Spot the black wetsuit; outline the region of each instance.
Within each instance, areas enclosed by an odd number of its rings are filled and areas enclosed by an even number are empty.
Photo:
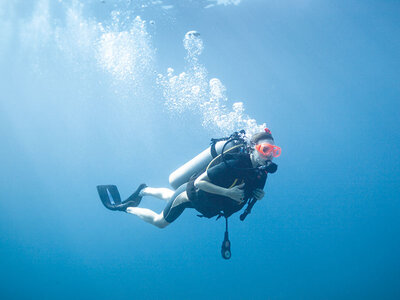
[[[191,180],[186,184],[182,185],[175,193],[164,210],[164,217],[167,222],[171,223],[182,213],[185,208],[195,208],[206,217],[212,217],[217,215],[221,212],[228,216],[240,210],[245,205],[245,201],[241,204],[231,198],[206,192],[196,188],[193,183],[197,177],[193,176]],[[232,154],[226,156],[227,164],[221,162],[206,171],[211,183],[226,188],[230,188],[245,182],[245,200],[250,199],[255,188],[259,188],[263,189],[266,181],[267,176],[266,172],[253,169],[249,154]],[[187,190],[188,200],[177,197],[180,193]]]

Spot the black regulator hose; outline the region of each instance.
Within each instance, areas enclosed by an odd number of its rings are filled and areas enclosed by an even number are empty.
[[[226,228],[224,238],[221,249],[221,254],[223,258],[227,260],[231,258],[231,253],[230,246],[231,244],[229,239],[228,230],[228,221],[227,217],[225,217],[226,221]]]
[[[246,142],[243,138],[239,136],[239,133],[244,135],[246,131],[242,130],[238,133],[238,132],[233,133],[230,137],[225,143],[223,147],[221,152],[221,156],[222,160],[227,167],[230,168],[235,168],[231,166],[230,166],[226,160],[225,155],[225,149],[228,144],[234,141],[238,141],[244,145],[242,146],[246,146]]]
[[[250,214],[253,207],[257,201],[255,198],[251,198],[249,201],[249,202],[245,210],[240,216],[240,220],[243,221],[244,221],[248,214]]]

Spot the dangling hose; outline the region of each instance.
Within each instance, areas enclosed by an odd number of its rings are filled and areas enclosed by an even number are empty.
[[[228,219],[229,218],[225,217],[226,223],[226,228],[224,238],[224,240],[222,244],[221,251],[222,257],[225,259],[230,259],[231,257],[230,245],[231,245],[229,240],[228,227]]]
[[[240,216],[240,220],[243,221],[244,221],[248,214],[250,214],[252,209],[254,205],[257,201],[255,198],[251,198],[245,210]]]

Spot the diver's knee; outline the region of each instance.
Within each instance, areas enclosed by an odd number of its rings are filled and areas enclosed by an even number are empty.
[[[162,229],[168,226],[170,223],[165,220],[163,216],[161,216],[155,223],[155,224],[158,228]]]
[[[168,223],[160,223],[156,224],[157,227],[161,229],[162,229],[168,226],[170,224]]]

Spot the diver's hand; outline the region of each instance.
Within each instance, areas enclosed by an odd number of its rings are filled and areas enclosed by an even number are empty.
[[[241,184],[233,187],[226,190],[226,192],[225,196],[226,196],[240,203],[243,202],[244,198],[244,191],[243,189],[245,184],[243,183]]]
[[[265,193],[263,190],[258,188],[259,189],[255,189],[253,192],[253,196],[256,200],[260,200],[264,197]]]

